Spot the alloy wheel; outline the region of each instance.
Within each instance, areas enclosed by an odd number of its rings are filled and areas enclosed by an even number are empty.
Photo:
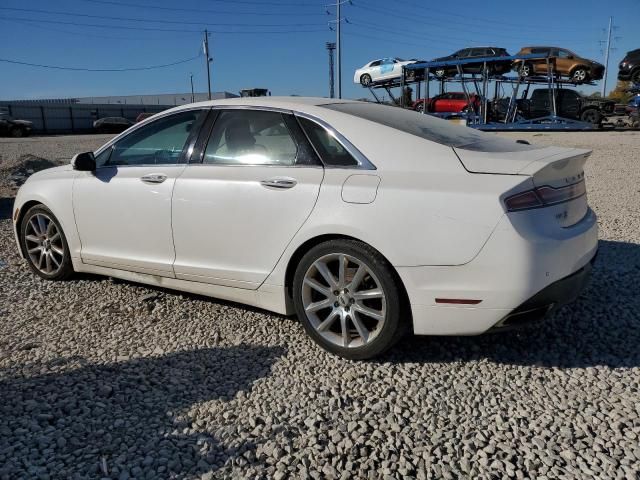
[[[28,255],[30,260],[35,268],[46,275],[55,275],[62,269],[65,252],[64,244],[61,233],[56,224],[48,215],[39,212],[30,217],[27,223],[25,231],[25,242]]]
[[[365,262],[350,255],[339,253],[332,253],[321,257],[310,266],[305,274],[302,286],[302,301],[306,316],[317,333],[326,340],[338,346],[349,348],[360,347],[374,340],[382,330],[387,316],[387,302],[385,293],[379,280]]]
[[[575,71],[573,75],[573,79],[576,81],[584,81],[586,78],[586,71],[583,69],[579,69]]]

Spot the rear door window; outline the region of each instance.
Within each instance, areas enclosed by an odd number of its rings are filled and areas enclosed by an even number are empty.
[[[356,167],[360,164],[339,141],[329,132],[324,127],[313,121],[303,117],[298,117],[300,124],[325,165],[337,167]]]

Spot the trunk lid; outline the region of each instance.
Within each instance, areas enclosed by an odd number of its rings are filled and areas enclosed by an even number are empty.
[[[467,172],[476,173],[514,175],[523,175],[532,176],[536,185],[542,181],[551,181],[554,185],[582,173],[584,165],[591,151],[583,149],[558,147],[536,147],[510,142],[512,150],[506,145],[496,148],[493,142],[481,142],[453,148]],[[565,184],[576,182],[566,182]]]
[[[529,147],[527,148],[517,148],[513,151],[499,151],[480,148],[476,145],[471,148],[453,148],[466,169],[473,173],[515,175],[519,175],[531,177],[534,188],[550,187],[557,189],[584,182],[584,166],[592,151],[582,149],[557,147],[543,147],[539,148],[517,144],[518,147]],[[586,194],[571,200],[543,207],[555,224],[561,227],[566,228],[578,223],[588,212]]]

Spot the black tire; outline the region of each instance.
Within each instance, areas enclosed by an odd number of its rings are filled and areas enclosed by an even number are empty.
[[[58,220],[48,208],[40,204],[30,208],[23,217],[21,222],[19,231],[20,242],[28,264],[32,271],[37,275],[46,280],[64,280],[70,277],[74,272],[69,249],[66,237]],[[34,227],[28,224],[33,220],[37,223],[37,215],[48,217],[54,225],[60,236],[58,242],[58,239],[50,241],[48,250],[52,250],[54,246],[59,249],[61,248],[63,253],[55,258],[62,258],[59,262],[59,267],[54,271],[47,273],[38,267],[28,250],[35,247],[37,243],[27,239],[29,229]],[[50,229],[47,228],[47,234]]]
[[[601,121],[602,123],[603,116],[601,112],[594,108],[588,108],[583,111],[580,116],[580,119],[585,122],[591,123],[595,125],[600,125]]]
[[[637,69],[633,71],[630,78],[632,83],[640,85],[640,68],[637,68]]]
[[[325,350],[347,359],[356,360],[368,359],[379,355],[394,345],[408,330],[410,323],[410,317],[404,313],[409,310],[400,286],[400,280],[393,268],[381,254],[367,244],[354,240],[339,239],[329,241],[316,245],[303,256],[296,269],[293,284],[293,300],[297,315],[309,336]],[[346,311],[348,338],[355,346],[338,345],[321,334],[314,326],[305,309],[304,290],[305,278],[317,261],[335,255],[344,255],[358,261],[360,265],[366,267],[366,274],[354,289],[373,281],[374,288],[383,291],[385,306],[381,311],[385,312],[381,327],[379,322],[363,322],[368,318],[359,313],[360,324],[375,325],[370,333],[376,335],[365,343],[357,332],[356,325],[352,319],[359,301],[355,300],[353,311],[349,312],[349,305],[354,304],[354,300],[344,302],[340,305],[338,301],[325,308],[332,312],[338,310]],[[335,320],[325,331],[337,339],[344,338],[340,321]],[[350,282],[359,267],[354,264]],[[340,326],[340,333],[329,331]],[[325,282],[324,288],[330,291],[331,287]],[[344,292],[351,288],[351,284],[346,284]],[[345,279],[349,278],[349,274],[345,274]],[[337,299],[330,299],[325,299],[330,302]],[[368,300],[360,300],[361,304]]]
[[[415,110],[416,111],[419,113],[423,113],[425,108],[425,103],[423,102],[421,102],[416,105]]]
[[[529,63],[522,63],[518,68],[518,73],[520,77],[524,77],[524,78],[532,76],[534,72],[533,67],[533,65]]]
[[[21,138],[25,136],[25,133],[23,129],[19,127],[13,127],[10,131],[10,133],[11,137],[16,138]]]
[[[576,83],[584,83],[590,80],[589,70],[585,67],[580,66],[571,71],[571,80]]]
[[[434,72],[435,77],[439,78],[437,79],[442,79],[446,77],[447,76],[446,71],[445,69],[436,69]]]
[[[368,74],[364,74],[360,77],[360,81],[361,85],[366,86],[367,86],[371,85],[372,81],[372,79],[370,75]]]

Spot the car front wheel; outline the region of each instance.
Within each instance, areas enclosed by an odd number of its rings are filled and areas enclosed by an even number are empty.
[[[372,83],[372,79],[370,75],[368,74],[364,74],[360,77],[360,81],[361,85],[366,86],[368,86]]]
[[[24,133],[23,129],[18,127],[15,127],[10,130],[10,132],[11,136],[15,138],[20,138],[24,136],[25,136]]]
[[[582,112],[581,116],[581,120],[595,125],[599,125],[602,121],[603,116],[599,111],[593,108],[589,108]]]
[[[293,288],[294,304],[300,321],[313,340],[326,350],[348,359],[367,359],[380,354],[389,348],[402,336],[408,323],[402,316],[402,296],[398,286],[399,280],[390,264],[376,250],[361,242],[353,240],[332,240],[313,247],[301,260],[296,271]]]
[[[20,225],[20,238],[24,254],[32,271],[42,278],[49,280],[63,280],[69,277],[73,272],[73,268],[66,238],[59,222],[50,210],[42,205],[38,205],[29,209],[24,216]]]

